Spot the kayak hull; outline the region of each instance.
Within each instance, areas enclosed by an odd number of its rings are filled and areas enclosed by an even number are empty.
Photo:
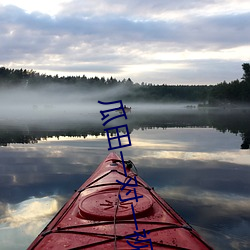
[[[107,249],[190,249],[194,250],[203,249],[212,249],[189,224],[174,211],[172,207],[163,200],[153,189],[131,170],[129,164],[123,164],[119,156],[115,153],[110,153],[104,161],[99,166],[89,179],[77,190],[71,198],[37,237],[28,249]],[[140,233],[141,237],[136,237],[135,232]]]

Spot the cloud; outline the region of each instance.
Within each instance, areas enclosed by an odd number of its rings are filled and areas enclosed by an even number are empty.
[[[119,16],[126,17],[128,16],[135,19],[147,20],[152,19],[160,19],[164,17],[171,20],[173,18],[181,18],[189,16],[194,14],[200,16],[200,13],[208,12],[209,10],[213,12],[215,8],[222,10],[228,10],[239,11],[245,8],[244,3],[248,4],[247,0],[243,0],[242,2],[241,8],[238,6],[229,6],[234,2],[233,0],[229,1],[228,0],[212,1],[204,0],[206,1],[191,0],[187,1],[183,0],[175,1],[154,0],[156,1],[147,0],[143,1],[139,0],[129,0],[125,2],[123,1],[118,2],[114,0],[106,0],[101,2],[97,0],[87,0],[83,2],[78,0],[68,2],[64,4],[65,8],[60,12],[66,15],[76,15],[90,17],[95,16]]]
[[[102,46],[106,41],[109,45],[136,44],[162,42],[167,45],[174,43],[182,48],[196,49],[197,47],[207,48],[210,46],[215,46],[219,48],[223,47],[240,46],[248,44],[250,34],[246,33],[242,40],[241,32],[249,29],[248,24],[250,20],[250,13],[235,15],[225,15],[213,17],[197,17],[188,22],[175,21],[170,22],[161,20],[135,20],[128,17],[110,16],[112,17],[94,17],[86,18],[75,16],[66,17],[61,15],[54,19],[47,15],[42,15],[39,13],[24,14],[17,11],[18,17],[16,20],[22,27],[21,32],[25,31],[40,32],[39,39],[43,38],[40,43],[46,42],[45,39],[53,45],[55,35],[59,38],[56,45],[60,48],[60,43],[67,39],[69,47],[77,43],[78,47],[81,42],[90,44],[94,47],[101,44]],[[30,34],[27,32],[26,35],[35,35],[34,33]],[[12,19],[7,20],[11,23]],[[62,44],[64,48],[66,44]]]
[[[143,2],[130,0],[125,3],[111,0],[101,1],[75,1],[65,2],[64,8],[54,16],[36,11],[29,13],[19,7],[8,5],[0,7],[0,37],[1,41],[0,50],[1,55],[0,63],[6,66],[31,68],[44,72],[83,74],[88,74],[102,76],[114,76],[120,79],[130,77],[136,81],[149,81],[155,83],[166,83],[166,79],[171,83],[181,82],[212,83],[240,78],[240,66],[242,62],[250,59],[248,56],[241,57],[240,48],[244,46],[248,49],[250,37],[249,23],[250,19],[250,13],[237,6],[233,12],[234,1],[180,1],[176,2],[170,1],[166,2],[160,0]],[[233,63],[239,65],[239,69],[231,70],[232,62],[226,49],[231,49],[235,51]],[[211,66],[221,63],[226,66],[220,68]],[[207,72],[201,79],[200,70]],[[243,8],[248,4],[243,1]],[[227,75],[230,70],[234,74]],[[210,66],[204,68],[204,63]],[[216,58],[212,57],[217,52]],[[162,59],[157,58],[160,54]],[[198,71],[193,71],[194,67]],[[214,74],[215,69],[218,73]]]

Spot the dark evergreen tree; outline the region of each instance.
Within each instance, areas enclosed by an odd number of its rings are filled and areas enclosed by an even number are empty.
[[[248,82],[250,82],[250,64],[249,63],[245,63],[241,65],[243,66],[242,67],[244,72],[243,77],[242,76],[243,81]]]

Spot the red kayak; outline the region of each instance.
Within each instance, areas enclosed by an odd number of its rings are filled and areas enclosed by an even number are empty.
[[[168,204],[132,170],[133,165],[131,161],[122,161],[120,157],[114,153],[110,153],[93,174],[76,192],[32,243],[28,249],[104,249],[190,249],[194,250],[203,249],[212,249],[189,224],[174,211],[172,207]]]

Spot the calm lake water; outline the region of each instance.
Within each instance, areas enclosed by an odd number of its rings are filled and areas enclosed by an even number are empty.
[[[216,249],[250,249],[250,152],[249,148],[250,136],[250,110],[200,110],[196,108],[189,109],[184,106],[175,106],[141,107],[134,105],[127,119],[121,118],[111,121],[112,125],[128,124],[132,146],[122,149],[125,158],[133,161],[137,168],[140,176],[151,186],[183,217]],[[60,116],[52,110],[44,112],[41,107],[32,107],[40,115],[27,117],[20,116],[0,118],[0,239],[1,249],[25,249],[73,193],[92,173],[109,152],[107,139],[104,133],[100,113],[96,110],[82,114],[67,110],[62,111]]]

